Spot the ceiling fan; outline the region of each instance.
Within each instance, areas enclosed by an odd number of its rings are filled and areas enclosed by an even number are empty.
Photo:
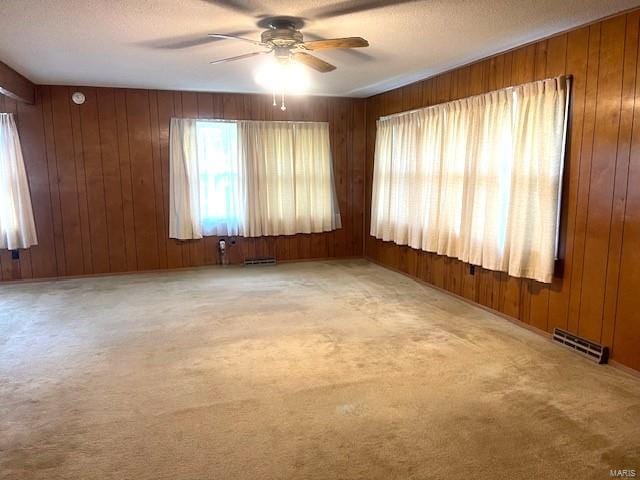
[[[316,2],[316,7],[296,12],[299,16],[276,16],[257,13],[269,10],[261,5],[259,0],[200,0],[215,6],[256,19],[256,26],[262,30],[259,41],[245,36],[256,31],[250,29],[225,33],[213,33],[154,40],[143,44],[155,48],[175,50],[202,46],[214,42],[230,39],[252,44],[263,49],[258,51],[227,58],[211,61],[211,65],[223,63],[274,53],[274,64],[280,67],[278,75],[267,75],[266,82],[261,82],[256,76],[256,82],[272,91],[273,97],[273,105],[276,106],[276,93],[281,96],[281,109],[286,110],[284,99],[287,89],[294,90],[303,83],[301,74],[296,67],[304,70],[303,65],[321,73],[326,73],[335,70],[336,66],[321,59],[311,53],[316,51],[338,49],[361,58],[369,56],[354,49],[370,46],[368,41],[360,37],[324,39],[308,31],[303,35],[301,29],[309,22],[350,15],[402,4],[419,2],[424,0],[335,0],[328,2]],[[286,2],[289,8],[295,8],[297,1]]]
[[[360,37],[351,37],[325,40],[306,30],[304,37],[312,41],[305,41],[301,30],[309,21],[313,23],[321,20],[361,13],[396,5],[418,2],[422,0],[340,0],[329,2],[317,2],[318,6],[297,12],[298,16],[275,16],[258,13],[270,10],[257,0],[199,0],[201,1],[257,20],[256,26],[263,29],[260,40],[251,39],[244,36],[255,31],[251,28],[234,32],[193,35],[174,38],[152,40],[143,44],[151,47],[169,50],[191,48],[226,39],[234,39],[246,42],[265,48],[265,50],[209,62],[214,64],[238,60],[273,53],[279,61],[292,59],[320,72],[327,72],[335,70],[335,66],[310,54],[311,51],[334,49],[340,49],[365,59],[367,55],[350,49],[368,47],[368,42]],[[286,3],[295,8],[296,1]]]
[[[360,48],[370,46],[366,39],[359,37],[352,37],[305,41],[301,29],[305,22],[300,18],[284,16],[264,18],[258,25],[267,25],[268,29],[262,32],[260,41],[255,40],[233,34],[226,34],[212,33],[207,36],[214,38],[238,40],[247,42],[266,49],[210,62],[212,64],[217,64],[273,53],[276,59],[281,62],[296,61],[321,73],[325,73],[335,70],[335,66],[309,53],[318,50],[341,49]]]

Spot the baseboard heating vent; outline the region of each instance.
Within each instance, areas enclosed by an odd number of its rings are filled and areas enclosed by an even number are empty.
[[[558,328],[555,328],[553,336],[553,341],[573,350],[600,364],[606,364],[608,361],[609,348],[577,336],[573,334]]]
[[[244,265],[246,266],[261,265],[275,265],[276,263],[276,258],[274,257],[256,257],[252,258],[248,258],[244,260]]]

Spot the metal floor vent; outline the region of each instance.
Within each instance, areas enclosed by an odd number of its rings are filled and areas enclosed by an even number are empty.
[[[573,350],[600,364],[606,364],[608,361],[609,348],[590,341],[558,328],[555,328],[553,336],[553,341]]]
[[[276,258],[274,257],[256,257],[252,258],[248,258],[244,260],[244,264],[245,266],[256,265],[275,265],[276,263]]]

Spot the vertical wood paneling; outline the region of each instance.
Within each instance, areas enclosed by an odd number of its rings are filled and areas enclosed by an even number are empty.
[[[561,210],[561,232],[559,246],[559,273],[553,280],[549,295],[549,327],[572,328],[575,332],[575,326],[570,326],[568,321],[572,279],[575,237],[576,216],[580,181],[581,155],[583,123],[586,100],[586,82],[588,58],[589,27],[567,33],[566,72],[573,75],[572,83],[569,125],[569,136],[565,161],[563,191]]]
[[[136,242],[135,217],[131,168],[131,160],[129,130],[129,124],[127,112],[126,90],[115,90],[115,97],[117,132],[121,178],[121,185],[122,205],[124,222],[125,242],[123,246],[125,249],[127,260],[127,271],[138,270],[138,259]]]
[[[633,122],[627,180],[626,185],[626,202],[624,210],[624,216],[621,258],[620,262],[619,283],[616,290],[617,302],[617,309],[615,315],[615,322],[609,335],[613,336],[613,355],[618,361],[640,371],[640,323],[637,318],[640,310],[640,295],[638,295],[638,285],[640,285],[640,137],[640,83],[638,79],[640,75],[640,62],[638,62],[636,73],[635,98],[633,108]]]
[[[167,135],[166,130],[163,132],[160,126],[160,115],[158,97],[158,91],[151,91],[149,94],[149,105],[151,136],[152,150],[153,176],[153,186],[155,197],[156,229],[157,233],[156,239],[158,248],[158,268],[167,268],[168,261],[167,255],[168,220],[164,220],[168,217],[162,195],[163,195],[162,174],[161,140],[162,134]]]
[[[352,219],[353,223],[351,245],[349,251],[349,255],[354,256],[361,255],[363,251],[364,213],[364,197],[365,193],[364,184],[366,144],[366,103],[363,99],[352,102],[352,118],[353,133],[350,145],[351,150],[350,159],[351,172],[350,173],[350,183],[353,190],[352,199],[350,206],[352,209]]]
[[[64,237],[59,179],[57,164],[57,158],[55,150],[55,142],[53,128],[53,114],[51,89],[46,87],[36,89],[42,102],[44,135],[45,137],[45,154],[47,159],[47,163],[49,184],[49,193],[51,201],[51,208],[54,236],[54,247],[56,262],[57,275],[62,276],[67,274],[65,245],[64,244]],[[31,195],[36,194],[32,189]],[[21,136],[25,135],[22,131]],[[34,216],[37,215],[34,211]]]
[[[398,111],[393,100],[399,94],[406,98],[419,88],[422,92],[422,102],[411,109],[534,80],[567,73],[573,76],[568,138],[563,183],[559,253],[555,277],[549,285],[476,268],[473,276],[462,262],[426,252],[412,252],[388,242],[381,242],[367,235],[365,241],[365,255],[393,268],[399,268],[419,278],[525,322],[541,330],[552,331],[556,327],[565,328],[612,347],[612,358],[640,370],[640,324],[637,320],[640,303],[637,287],[640,283],[640,104],[640,66],[638,59],[640,11],[634,11],[540,41],[408,86],[367,99],[366,195],[371,196],[376,117]],[[369,228],[370,199],[366,199],[365,224]]]
[[[18,126],[21,138],[21,142],[33,205],[39,205],[39,208],[34,208],[34,218],[36,226],[38,241],[38,245],[29,249],[31,258],[31,276],[40,277],[55,276],[57,271],[52,213],[52,205],[49,187],[49,172],[46,155],[42,109],[39,91],[34,106],[19,102],[17,116],[19,120]]]
[[[334,167],[335,183],[338,200],[340,205],[341,217],[345,224],[342,229],[335,232],[333,236],[333,247],[335,251],[337,245],[346,243],[346,234],[348,230],[346,227],[350,221],[350,212],[347,206],[348,196],[347,159],[347,132],[348,127],[346,123],[348,111],[348,107],[347,100],[339,100],[329,105],[329,119],[332,136],[331,140],[332,144],[332,153],[334,160]],[[302,252],[300,252],[302,258],[310,258],[311,254],[308,250],[308,244],[305,248],[301,246]],[[339,125],[345,125],[347,128],[338,128]],[[302,240],[306,240],[309,236],[304,235]]]
[[[594,138],[599,70],[600,36],[601,24],[594,24],[589,29],[589,47],[587,61],[587,69],[585,103],[582,130],[580,165],[580,174],[578,182],[578,193],[573,246],[573,261],[571,275],[571,290],[569,306],[569,316],[567,321],[568,329],[577,333],[579,329],[580,317],[580,303],[583,280],[588,206],[591,171],[591,166]]]
[[[217,118],[269,120],[312,120],[329,122],[336,184],[342,215],[343,228],[335,232],[275,237],[227,239],[229,258],[234,263],[242,263],[246,257],[274,255],[280,260],[353,256],[363,254],[365,119],[366,101],[361,99],[307,97],[291,98],[286,113],[273,108],[267,96],[255,95],[155,91],[122,89],[38,86],[36,105],[21,105],[0,95],[0,110],[16,112],[34,208],[39,246],[20,252],[20,260],[12,260],[10,252],[0,250],[0,279],[7,280],[195,266],[219,263],[216,237],[184,242],[168,238],[169,197],[169,127],[171,117]],[[70,94],[78,89],[87,96],[84,105],[72,104]]]
[[[159,268],[159,261],[157,239],[158,232],[155,222],[155,214],[156,204],[154,188],[154,170],[152,152],[149,101],[149,92],[144,90],[126,90],[126,96],[129,150],[130,148],[131,180],[133,199],[134,224],[136,243],[136,254],[139,269],[144,270]]]
[[[125,230],[122,194],[122,180],[121,176],[115,104],[115,96],[112,89],[96,89],[100,148],[103,174],[104,200],[109,252],[109,269],[113,272],[127,271],[127,260],[125,244]]]
[[[102,160],[97,97],[96,89],[87,89],[85,93],[86,101],[82,108],[77,108],[81,125],[80,132],[82,147],[80,162],[84,164],[84,171],[86,194],[88,232],[90,249],[85,250],[90,258],[92,267],[92,273],[105,273],[110,271],[107,218],[105,195],[105,177]]]
[[[583,269],[579,316],[579,334],[599,343],[601,336],[604,299],[612,206],[620,115],[624,58],[626,16],[611,19],[602,23],[601,33],[595,120],[591,168],[588,197],[584,249],[589,254],[583,257]]]
[[[82,130],[79,107],[72,103],[70,108],[71,116],[71,122],[75,168],[75,177],[82,243],[82,258],[84,266],[84,273],[94,273],[93,264],[91,238],[91,230],[89,216],[89,210],[86,178],[84,158],[84,148],[82,140]],[[66,95],[70,95],[71,89],[67,89]]]
[[[49,127],[53,133],[53,140],[57,165],[57,176],[53,179],[57,183],[60,199],[61,226],[62,228],[66,261],[66,273],[70,275],[77,275],[85,273],[83,249],[88,247],[83,241],[81,229],[79,192],[72,126],[71,114],[69,102],[69,88],[52,88],[52,102],[53,120]]]
[[[627,194],[627,184],[629,176],[629,168],[636,86],[640,11],[635,11],[627,17],[624,65],[623,69],[624,75],[623,81],[619,132],[611,220],[611,230],[609,240],[609,255],[608,259],[601,342],[607,345],[611,345],[613,341],[621,264],[621,256]]]

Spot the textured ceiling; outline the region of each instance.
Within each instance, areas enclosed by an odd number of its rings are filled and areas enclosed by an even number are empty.
[[[209,60],[255,51],[252,45],[237,41],[224,40],[188,48],[165,48],[170,44],[205,38],[208,32],[222,33],[245,31],[247,36],[258,40],[261,29],[255,25],[263,15],[294,15],[308,18],[303,32],[317,37],[361,36],[369,40],[371,46],[354,52],[336,51],[319,52],[318,56],[335,64],[339,69],[327,74],[312,73],[312,94],[369,96],[469,62],[638,5],[640,0],[435,0],[399,1],[390,6],[323,19],[326,9],[356,7],[362,2],[377,3],[371,0],[336,1],[286,0],[208,0],[2,0],[0,8],[0,59],[37,83],[237,92],[259,92],[252,76],[262,57],[211,66]],[[247,13],[229,8],[229,4],[241,5]]]

